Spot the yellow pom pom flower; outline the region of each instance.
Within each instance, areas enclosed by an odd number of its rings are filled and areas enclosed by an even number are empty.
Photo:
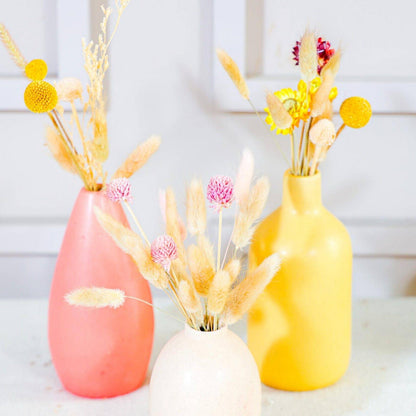
[[[33,112],[38,113],[42,113],[50,111],[55,108],[58,102],[58,96],[56,90],[53,85],[45,81],[32,81],[27,87],[24,94],[24,101],[28,109]]]
[[[281,101],[293,120],[292,124],[289,128],[283,129],[279,129],[273,121],[269,108],[264,108],[268,115],[264,121],[271,126],[271,130],[276,130],[276,134],[288,135],[292,133],[295,127],[299,127],[300,121],[306,121],[310,115],[310,107],[312,98],[319,88],[322,82],[320,77],[317,77],[310,82],[309,88],[305,81],[301,80],[298,84],[296,91],[290,88],[286,88],[276,92],[274,94]],[[336,89],[335,91],[335,95],[333,94],[334,99],[336,95]]]
[[[48,70],[48,68],[46,62],[41,59],[35,59],[28,63],[25,68],[25,73],[28,78],[34,81],[38,81],[42,80],[46,77]]]
[[[345,125],[349,127],[358,129],[364,127],[369,121],[372,115],[372,111],[370,103],[365,99],[361,97],[350,97],[343,102],[340,108],[340,115]]]

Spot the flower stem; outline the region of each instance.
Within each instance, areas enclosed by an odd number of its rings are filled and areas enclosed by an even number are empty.
[[[346,125],[344,122],[337,131],[336,134],[335,139],[337,138],[346,126]]]
[[[84,133],[83,132],[75,105],[74,101],[72,100],[70,104],[71,104],[71,106],[73,117],[76,123],[78,131],[80,136],[84,151],[84,154],[88,165],[89,171],[90,177],[91,175],[91,180],[94,184],[94,189],[95,187],[94,174],[92,168],[92,166],[90,158]]]
[[[273,138],[274,139],[276,138],[274,134],[270,131],[269,127],[267,124],[260,115],[253,103],[250,99],[246,100],[248,101],[253,110],[256,114],[258,118],[261,122],[266,128],[270,135],[271,134]],[[282,149],[278,141],[276,141],[277,146],[282,156],[288,165],[290,166],[290,163],[288,159]]]
[[[127,295],[123,296],[127,299],[130,299],[138,301],[153,308],[158,311],[163,313],[169,316],[177,321],[181,323],[183,323],[184,322],[172,314],[163,310],[163,309],[157,307],[153,304],[142,299],[131,296],[125,296]]]
[[[148,245],[149,246],[151,245],[145,233],[138,220],[130,206],[127,201],[123,201],[128,211],[133,219],[133,220],[138,228],[142,236],[142,237]]]
[[[292,174],[296,175],[295,157],[294,140],[294,134],[292,131],[291,138],[291,164]]]
[[[55,128],[58,133],[63,145],[70,156],[71,159],[78,173],[78,174],[83,182],[86,189],[90,190],[89,184],[84,175],[83,169],[81,167],[74,153],[71,149],[66,140],[64,134],[61,130],[54,116],[51,112],[47,112]]]
[[[222,230],[222,207],[219,212],[219,218],[218,237],[218,243],[217,262],[217,273],[220,269],[221,259],[221,248]]]

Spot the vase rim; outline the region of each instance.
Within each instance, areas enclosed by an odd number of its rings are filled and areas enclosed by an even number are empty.
[[[318,179],[321,177],[321,173],[320,170],[317,170],[315,174],[311,176],[309,175],[305,176],[299,175],[295,175],[290,172],[290,169],[287,169],[284,175],[291,178],[298,180],[313,180]]]
[[[81,192],[83,192],[93,194],[99,193],[99,192],[103,191],[104,187],[104,185],[102,184],[98,184],[100,187],[100,189],[98,189],[94,191],[95,190],[89,190],[85,188],[87,187],[83,186],[82,185]]]
[[[197,338],[204,338],[208,336],[214,337],[215,336],[220,336],[228,330],[228,326],[226,325],[223,326],[217,330],[213,331],[203,331],[197,330],[191,327],[186,323],[185,324],[185,332],[190,335]]]

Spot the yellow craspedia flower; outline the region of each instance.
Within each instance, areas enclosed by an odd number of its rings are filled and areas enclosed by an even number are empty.
[[[370,103],[365,99],[361,97],[350,97],[343,102],[340,108],[340,115],[345,125],[346,125],[352,128],[361,128],[365,126],[369,121],[372,115],[372,111]]]
[[[33,112],[38,113],[42,113],[50,111],[55,108],[58,102],[58,96],[56,90],[53,85],[45,81],[32,81],[27,87],[24,94],[24,101],[28,109]]]
[[[41,59],[35,59],[28,63],[25,68],[25,73],[28,78],[34,81],[38,81],[42,80],[46,77],[48,70],[48,68],[46,62]]]

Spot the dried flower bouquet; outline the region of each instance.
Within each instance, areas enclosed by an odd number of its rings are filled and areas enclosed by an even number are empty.
[[[96,217],[102,226],[113,239],[119,247],[133,258],[142,275],[154,286],[167,292],[184,316],[188,325],[196,330],[207,331],[216,330],[225,325],[235,323],[249,308],[271,280],[280,267],[280,258],[278,254],[273,254],[264,260],[258,267],[244,275],[239,254],[249,243],[255,229],[255,224],[262,212],[269,192],[269,183],[267,177],[261,177],[251,186],[254,163],[251,153],[245,150],[235,182],[228,176],[215,176],[209,181],[205,195],[202,183],[198,180],[192,180],[187,190],[187,229],[196,241],[185,249],[186,230],[178,213],[174,193],[170,188],[162,195],[161,202],[162,213],[166,223],[166,235],[159,236],[151,244],[130,208],[131,188],[127,179],[121,178],[111,181],[105,193],[111,200],[124,203],[132,214],[140,234],[136,234],[99,209],[95,208]],[[66,299],[69,304],[87,307],[120,307],[129,297],[120,289],[98,288],[79,288],[68,294]],[[223,210],[229,208],[235,200],[237,207],[237,212],[232,233],[224,255],[221,257],[222,223]],[[207,219],[205,196],[219,217],[217,252],[215,257],[213,246],[206,235]],[[227,256],[232,245],[231,255]]]
[[[337,95],[337,89],[334,85],[335,78],[339,69],[341,55],[340,51],[335,51],[329,42],[315,36],[312,32],[306,31],[300,42],[296,42],[293,52],[295,64],[299,66],[303,79],[299,82],[296,90],[287,88],[265,95],[268,107],[264,108],[268,116],[263,121],[252,102],[247,84],[237,65],[225,51],[218,49],[217,56],[224,69],[236,86],[241,96],[249,103],[263,123],[270,126],[270,131],[274,131],[278,134],[289,135],[291,142],[291,159],[289,163],[292,175],[305,176],[314,175],[319,165],[325,158],[327,153],[345,127],[360,128],[365,126],[371,118],[372,110],[368,101],[360,97],[350,97],[343,102],[339,110],[343,123],[337,130],[332,120],[333,112],[333,102]],[[284,159],[288,161],[287,156],[282,152]]]
[[[130,0],[115,0],[117,12],[117,17],[114,29],[111,34],[107,34],[107,25],[113,10],[109,7],[101,6],[103,17],[97,43],[82,41],[82,45],[85,69],[89,79],[89,83],[86,88],[88,97],[84,102],[83,93],[83,84],[76,78],[65,78],[53,85],[44,80],[48,71],[47,63],[40,59],[34,59],[28,63],[18,48],[4,25],[0,24],[0,37],[17,66],[22,69],[27,77],[31,80],[24,93],[24,101],[29,110],[36,113],[47,113],[52,123],[46,130],[46,143],[53,156],[63,169],[78,175],[82,180],[86,189],[90,191],[99,191],[106,182],[107,174],[103,166],[109,155],[104,89],[104,78],[109,67],[108,50],[116,32],[122,15]],[[136,171],[145,164],[148,159],[158,148],[160,144],[160,137],[152,136],[134,150],[112,177],[129,177]],[[70,120],[65,120],[63,102],[69,103],[71,111]],[[78,114],[77,104],[81,105],[83,114]]]

